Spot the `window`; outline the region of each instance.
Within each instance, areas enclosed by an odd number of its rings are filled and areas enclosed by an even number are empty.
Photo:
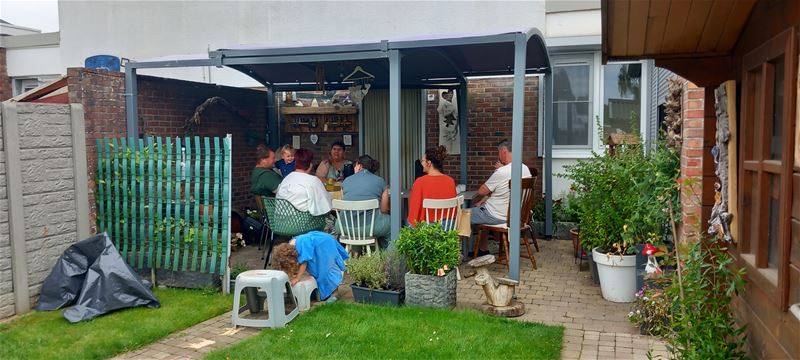
[[[603,139],[607,138],[610,133],[639,133],[641,129],[642,109],[642,63],[626,63],[622,64],[608,64],[603,67]]]
[[[21,79],[14,79],[13,97],[31,90],[39,86],[40,84],[38,78],[25,78]]]
[[[592,56],[572,57],[556,57],[553,66],[553,96],[554,148],[560,148],[587,149],[591,148],[592,126],[593,126],[592,115],[593,111],[592,106]]]
[[[749,269],[748,274],[765,293],[776,295],[771,298],[782,309],[786,309],[788,298],[788,251],[791,238],[791,222],[793,154],[793,137],[786,134],[793,126],[791,102],[794,80],[790,78],[792,74],[795,41],[793,31],[789,30],[777,36],[744,56],[741,103],[741,139],[739,143],[740,158],[739,162],[740,198],[741,237],[737,249]]]

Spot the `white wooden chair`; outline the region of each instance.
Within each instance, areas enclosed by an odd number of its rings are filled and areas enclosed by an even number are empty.
[[[456,197],[448,199],[423,199],[423,207],[425,210],[426,222],[435,222],[431,219],[443,219],[442,224],[445,231],[457,230],[459,225],[464,198],[463,194]],[[453,221],[446,221],[446,219],[453,219]]]
[[[375,214],[379,209],[379,203],[377,199],[358,201],[350,201],[333,199],[332,204],[337,216],[337,230],[339,234],[339,241],[344,245],[349,255],[353,246],[365,246],[367,255],[371,255],[371,250],[370,246],[374,246],[375,251],[378,252],[378,245],[377,238],[373,236],[373,232],[375,219]]]
[[[433,219],[441,219],[442,226],[445,231],[458,230],[461,219],[462,208],[464,201],[464,195],[460,195],[456,197],[448,199],[423,199],[423,209],[425,210],[426,220],[429,223],[434,222]],[[461,281],[460,269],[456,265],[457,279]]]

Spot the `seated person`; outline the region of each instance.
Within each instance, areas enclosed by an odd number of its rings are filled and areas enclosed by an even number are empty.
[[[295,170],[294,155],[295,157],[295,149],[290,144],[285,144],[279,149],[278,154],[282,158],[276,162],[275,167],[279,170],[282,177],[286,177],[290,173]]]
[[[380,177],[374,174],[379,168],[379,162],[368,155],[361,155],[353,168],[355,173],[344,180],[342,184],[342,200],[355,201],[377,199],[380,205],[380,212],[375,214],[373,229],[373,236],[380,238],[388,236],[391,226],[391,220],[388,214],[390,206],[389,201],[389,193],[384,180]],[[368,219],[372,214],[367,214]]]
[[[257,149],[257,163],[252,172],[251,177],[251,193],[262,196],[270,197],[274,197],[277,190],[282,180],[281,176],[276,173],[273,168],[275,163],[275,153],[267,147]]]
[[[309,174],[313,160],[313,153],[309,150],[301,148],[296,151],[295,156],[295,162],[296,170],[285,177],[278,188],[275,198],[288,200],[298,211],[305,212],[309,212],[312,216],[317,216],[329,213],[332,207],[330,194],[326,191],[325,187],[319,178]]]
[[[499,160],[496,166],[497,168],[487,181],[479,188],[477,196],[486,197],[470,210],[471,224],[480,224],[493,225],[506,224],[507,220],[507,215],[510,198],[509,180],[511,179],[511,163],[512,155],[510,143],[506,140],[504,140],[498,144],[498,154]],[[473,256],[481,256],[489,254],[487,242],[481,242],[478,254],[473,254]],[[529,168],[523,164],[521,172],[523,178],[530,177],[531,175]]]
[[[409,206],[407,221],[410,225],[414,226],[417,222],[426,221],[426,213],[422,206],[424,199],[446,199],[453,198],[457,196],[455,181],[449,176],[442,173],[443,162],[447,155],[446,149],[442,145],[437,148],[428,148],[422,156],[420,160],[425,175],[415,180],[410,193],[408,206]],[[437,221],[442,219],[431,219]]]
[[[352,161],[344,159],[344,154],[346,149],[344,143],[340,141],[337,141],[332,144],[330,152],[330,157],[322,161],[318,166],[316,172],[316,176],[324,182],[331,178],[334,181],[342,181],[344,178],[343,169],[345,164],[352,164]]]
[[[345,268],[345,262],[349,257],[346,251],[332,235],[317,230],[294,237],[290,242],[277,245],[273,251],[273,265],[276,269],[286,272],[290,279],[291,284],[294,285],[306,276],[306,272],[316,280],[321,300],[335,301],[336,299],[333,295],[342,281]]]

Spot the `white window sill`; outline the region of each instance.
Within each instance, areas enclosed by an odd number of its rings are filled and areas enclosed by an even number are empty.
[[[584,159],[592,157],[592,149],[569,149],[571,150],[563,149],[553,149],[552,154],[553,159]]]

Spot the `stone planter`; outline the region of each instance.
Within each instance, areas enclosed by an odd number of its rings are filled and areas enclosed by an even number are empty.
[[[571,235],[570,234],[570,229],[577,227],[577,223],[569,222],[555,222],[554,227],[553,238],[558,239],[569,239]],[[533,221],[533,227],[534,233],[540,236],[544,236],[544,221]]]
[[[389,305],[400,306],[403,302],[404,294],[404,290],[398,291],[375,289],[358,286],[354,284],[351,284],[354,300],[359,303],[383,305]]]
[[[411,272],[405,274],[405,303],[408,305],[413,305],[438,308],[452,308],[456,306],[457,286],[456,271],[450,271],[446,276],[442,277],[427,275],[412,274]]]

